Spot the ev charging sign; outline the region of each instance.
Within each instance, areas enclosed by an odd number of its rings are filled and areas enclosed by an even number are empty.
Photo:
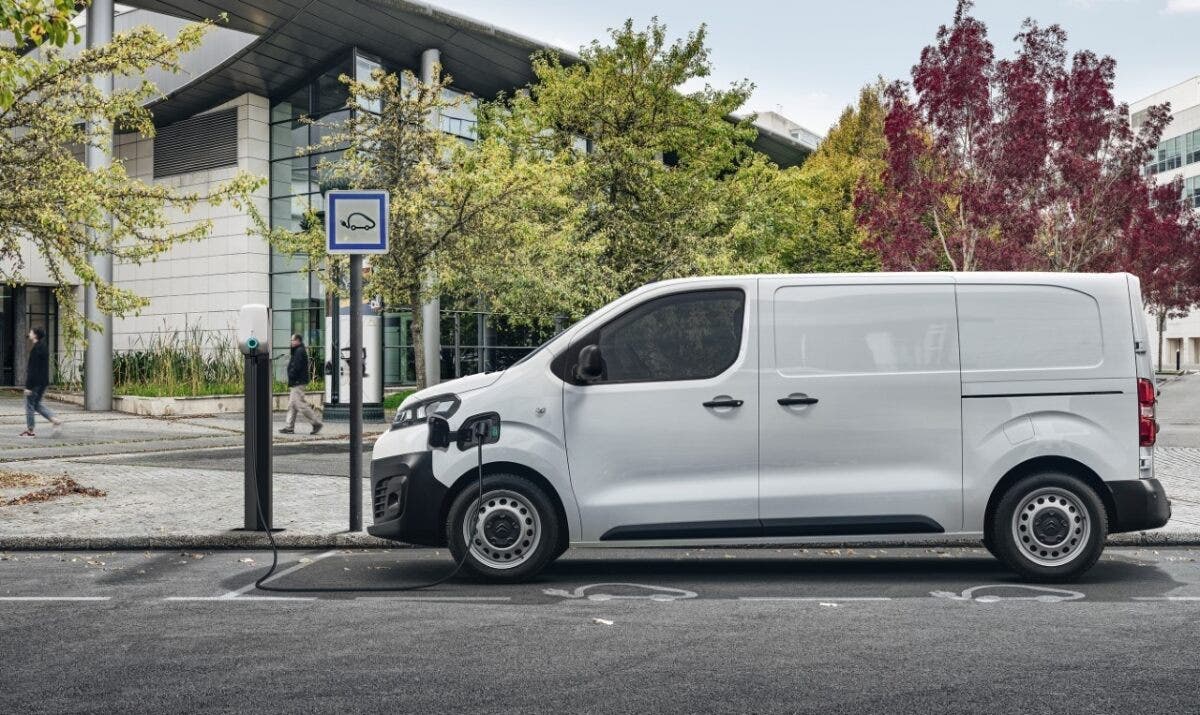
[[[331,254],[377,254],[386,253],[388,249],[388,235],[387,231],[389,199],[386,190],[331,190],[326,193],[327,252]]]

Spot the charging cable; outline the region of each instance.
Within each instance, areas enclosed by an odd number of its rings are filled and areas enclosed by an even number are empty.
[[[478,528],[478,519],[473,519],[470,534],[463,554],[452,571],[435,581],[416,585],[381,587],[289,587],[269,585],[265,584],[277,570],[279,550],[270,527],[266,531],[272,550],[272,564],[266,573],[254,583],[256,589],[273,592],[312,592],[335,593],[404,591],[422,590],[442,584],[459,574],[470,555],[470,550]],[[474,438],[477,443],[477,454],[478,492],[479,504],[482,504],[484,490],[483,481],[483,444],[487,437],[489,426],[485,423],[481,422],[472,425]],[[267,526],[260,500],[255,500],[260,523]],[[477,506],[471,511],[476,512]]]

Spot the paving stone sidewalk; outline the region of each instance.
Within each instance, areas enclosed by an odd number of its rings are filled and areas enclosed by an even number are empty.
[[[58,435],[41,434],[31,441],[14,436],[23,428],[24,412],[18,395],[0,394],[0,469],[50,477],[67,475],[83,486],[105,490],[106,497],[70,495],[42,503],[0,507],[0,549],[45,548],[262,547],[264,535],[234,531],[243,520],[242,440],[240,415],[169,419],[87,413],[68,405],[52,405],[68,422]],[[274,520],[281,544],[300,547],[389,545],[361,533],[347,533],[349,505],[347,425],[331,423],[319,437],[308,436],[305,424],[297,435],[275,435]],[[1114,542],[1148,544],[1200,544],[1200,429],[1200,375],[1163,385],[1163,445],[1156,450],[1157,473],[1173,503],[1173,518],[1163,530],[1113,536]],[[0,502],[31,491],[28,486],[0,490]],[[364,497],[364,523],[370,523],[369,505]],[[370,425],[367,433],[376,435],[384,426]],[[277,413],[276,428],[282,426],[283,415]]]

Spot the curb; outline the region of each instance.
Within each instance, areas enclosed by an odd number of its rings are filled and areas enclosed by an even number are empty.
[[[150,535],[95,537],[51,536],[0,536],[0,551],[68,551],[173,550],[182,549],[205,550],[247,549],[262,550],[269,549],[270,545],[265,535],[260,533],[227,532],[215,534]],[[274,538],[280,549],[327,549],[334,548],[379,549],[414,548],[406,543],[377,538],[364,533],[339,532],[328,534],[309,534],[280,532]],[[949,538],[937,540],[842,542],[818,542],[798,544],[775,544],[735,545],[705,544],[706,549],[733,548],[744,549],[783,548],[827,549],[832,548],[981,548],[981,541],[965,538]],[[1200,531],[1175,532],[1138,532],[1113,535],[1106,542],[1108,546],[1134,547],[1200,547]],[[698,548],[690,547],[646,547],[651,548]]]
[[[0,551],[60,550],[65,551],[170,550],[184,549],[201,550],[249,549],[266,550],[271,546],[264,533],[227,532],[215,534],[147,535],[92,537],[54,536],[0,536]],[[281,532],[274,536],[279,549],[356,548],[409,548],[408,544],[377,538],[364,533],[305,534]]]

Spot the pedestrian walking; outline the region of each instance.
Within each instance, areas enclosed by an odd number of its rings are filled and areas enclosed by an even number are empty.
[[[305,389],[309,381],[309,366],[307,350],[300,335],[294,333],[291,337],[290,348],[291,352],[287,370],[289,398],[285,428],[280,429],[281,433],[290,434],[294,433],[297,414],[302,414],[312,425],[311,435],[319,433],[323,425],[317,412],[306,402]]]
[[[19,436],[31,438],[35,437],[35,412],[51,422],[56,432],[62,423],[41,401],[49,383],[50,374],[49,361],[49,351],[46,342],[46,331],[38,325],[29,331],[28,337],[32,344],[28,359],[24,394],[26,401],[26,417],[27,429]]]

